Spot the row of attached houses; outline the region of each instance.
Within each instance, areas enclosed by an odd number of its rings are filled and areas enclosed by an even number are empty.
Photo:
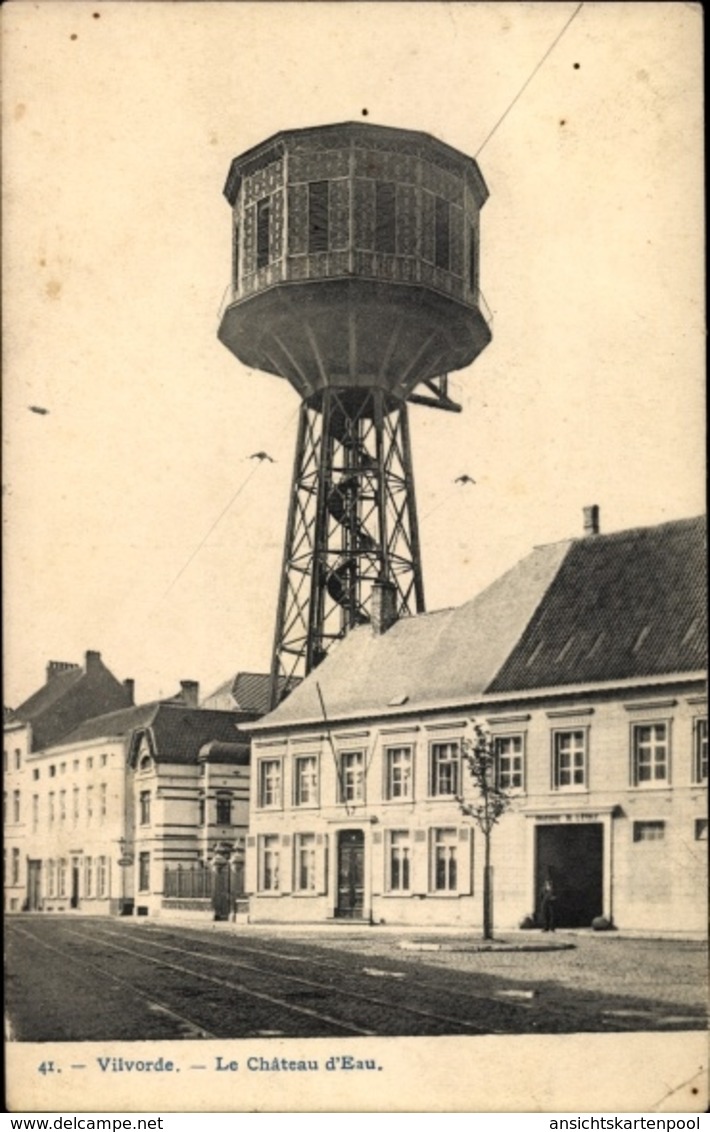
[[[461,756],[475,720],[491,731],[496,747],[499,782],[513,802],[492,835],[496,924],[509,927],[538,916],[542,882],[553,879],[559,926],[589,926],[597,916],[620,928],[705,930],[707,881],[707,744],[705,558],[705,522],[694,519],[602,536],[593,528],[587,537],[538,548],[472,601],[458,608],[397,620],[386,586],[378,596],[372,625],[359,627],[273,712],[252,726],[251,812],[247,851],[247,882],[252,920],[325,922],[333,917],[405,924],[481,924],[483,837],[460,803],[475,799]]]
[[[132,682],[119,683],[92,652],[83,667],[50,663],[46,685],[5,720],[5,910],[227,916],[242,895],[252,922],[323,922],[333,919],[412,925],[481,925],[483,836],[463,806],[477,799],[462,754],[475,722],[489,730],[495,745],[498,783],[512,801],[492,836],[495,918],[498,928],[539,921],[541,884],[553,880],[559,926],[588,926],[599,917],[619,928],[655,931],[706,929],[708,745],[707,741],[705,521],[693,519],[601,536],[594,515],[586,537],[537,548],[483,592],[461,607],[397,620],[391,588],[378,583],[371,624],[356,628],[268,715],[268,677],[240,672],[199,704],[198,685],[188,680],[170,700],[134,706]]]
[[[207,869],[216,859],[225,864],[231,880],[235,866],[243,872],[243,848],[248,822],[249,744],[235,726],[263,713],[269,678],[258,674],[240,673],[228,685],[240,698],[221,710],[210,706],[214,696],[199,705],[197,682],[183,680],[180,692],[170,699],[135,706],[131,681],[121,685],[101,664],[99,654],[88,652],[86,669],[50,661],[46,685],[6,718],[4,732],[4,882],[6,911],[80,912],[84,914],[156,914],[163,908],[212,913],[214,885]],[[76,706],[72,701],[87,672],[95,674],[100,664],[102,692]],[[48,728],[43,713],[46,706],[59,718],[55,729]],[[112,712],[100,709],[117,701],[125,704]],[[33,740],[38,734],[50,742],[39,748]],[[217,690],[223,701],[228,686]],[[234,880],[243,888],[242,875]]]
[[[130,680],[120,683],[104,664],[98,651],[86,651],[84,666],[73,663],[50,661],[47,666],[45,683],[16,709],[4,711],[3,776],[4,905],[5,911],[19,911],[28,905],[30,886],[28,863],[28,848],[33,822],[33,792],[29,787],[32,777],[28,772],[28,762],[42,751],[50,748],[79,724],[88,718],[128,707],[133,701],[133,686]]]

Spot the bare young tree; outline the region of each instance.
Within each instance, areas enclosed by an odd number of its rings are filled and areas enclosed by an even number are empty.
[[[473,719],[472,724],[473,736],[462,741],[463,764],[467,768],[477,795],[471,800],[464,798],[464,793],[457,799],[463,812],[474,819],[483,834],[484,840],[483,908],[483,939],[493,940],[493,881],[491,861],[491,836],[494,827],[511,804],[511,798],[500,786],[499,782],[497,745],[495,739],[488,730]]]

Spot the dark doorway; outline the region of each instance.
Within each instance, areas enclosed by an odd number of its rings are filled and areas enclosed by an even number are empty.
[[[561,927],[590,927],[593,919],[603,913],[603,827],[601,823],[575,824],[538,826],[536,830],[536,867],[535,882],[536,912],[539,923],[542,884],[549,877],[552,881],[556,897],[554,908],[555,925]]]
[[[362,830],[350,830],[339,833],[338,843],[338,893],[336,915],[342,918],[358,919],[363,917],[364,901],[364,835]]]
[[[38,911],[41,907],[41,860],[28,860],[28,873],[27,906],[29,911]]]

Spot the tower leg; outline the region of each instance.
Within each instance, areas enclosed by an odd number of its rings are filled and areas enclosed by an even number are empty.
[[[273,708],[290,689],[294,680],[307,675],[351,628],[369,622],[370,589],[375,581],[389,580],[397,591],[398,616],[410,615],[425,608],[406,403],[386,397],[381,389],[328,388],[301,407],[271,670],[271,702]]]

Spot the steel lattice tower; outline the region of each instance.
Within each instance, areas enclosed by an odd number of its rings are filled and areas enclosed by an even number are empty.
[[[407,401],[455,411],[460,408],[448,397],[446,373],[469,365],[491,339],[481,310],[478,280],[479,212],[488,194],[476,162],[427,134],[384,127],[348,123],[280,133],[234,160],[224,192],[233,208],[233,290],[222,317],[218,337],[245,365],[287,378],[302,398],[272,662],[272,707],[295,678],[307,674],[350,628],[369,621],[372,584],[383,581],[392,587],[399,616],[425,609],[407,410]]]

